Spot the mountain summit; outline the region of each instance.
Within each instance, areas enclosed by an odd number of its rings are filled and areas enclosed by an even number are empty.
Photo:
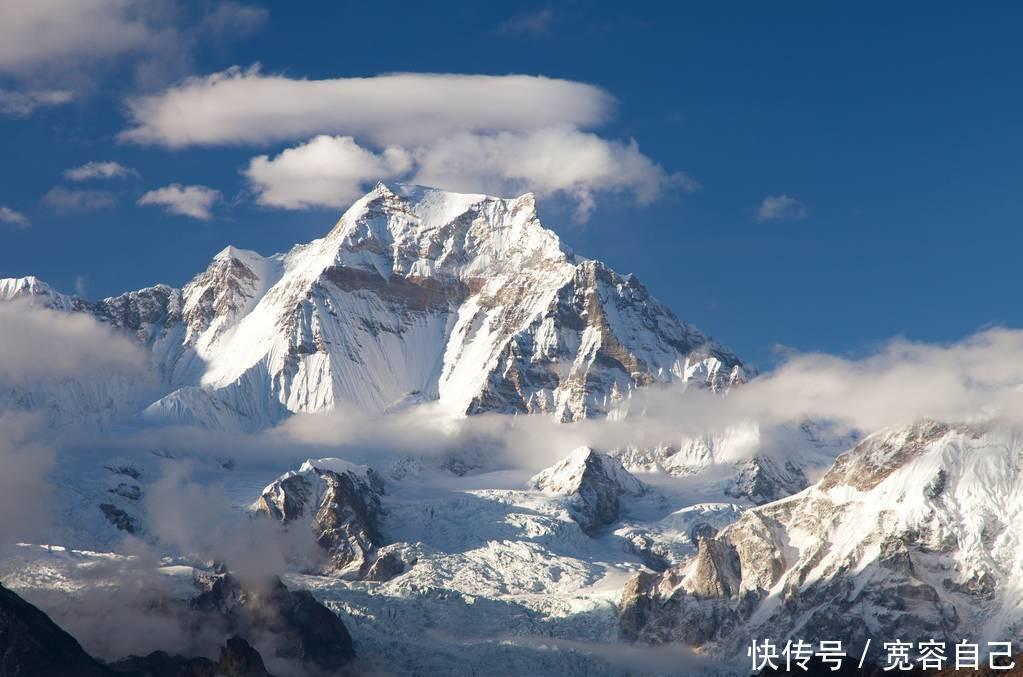
[[[693,382],[717,390],[746,378],[741,360],[657,302],[633,276],[620,276],[602,263],[575,256],[539,221],[532,193],[509,199],[415,187],[378,185],[350,207],[325,237],[270,257],[228,246],[182,290],[161,286],[95,302],[61,295],[35,280],[0,280],[0,300],[26,296],[54,309],[88,313],[131,334],[150,349],[167,393],[144,408],[150,419],[214,426],[237,424],[250,429],[273,424],[293,412],[320,412],[346,404],[379,413],[419,401],[436,401],[452,415],[488,412],[549,414],[563,421],[602,415],[636,388],[658,382]]]

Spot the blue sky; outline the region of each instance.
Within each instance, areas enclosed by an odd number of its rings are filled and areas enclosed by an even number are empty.
[[[495,144],[509,124],[511,147],[541,125],[529,116],[555,115],[561,140],[611,147],[634,171],[612,164],[602,180],[561,190],[557,171],[505,181],[511,187],[537,183],[542,219],[578,252],[634,273],[677,312],[757,364],[770,364],[776,346],[854,354],[896,335],[927,341],[952,341],[990,324],[1023,326],[1023,308],[1017,303],[1023,170],[1022,7],[1008,3],[970,6],[948,3],[670,3],[658,4],[372,3],[146,3],[144,11],[131,0],[87,0],[94,10],[68,27],[78,43],[64,35],[32,34],[32,16],[0,23],[0,131],[5,162],[0,167],[0,204],[16,213],[0,224],[0,277],[35,274],[61,289],[99,297],[158,282],[182,285],[227,243],[270,253],[324,234],[340,212],[344,195],[282,198],[245,174],[255,156],[268,155],[270,181],[282,181],[281,151],[304,147],[319,133],[354,137],[355,148],[333,146],[330,158],[359,158],[360,174],[346,183],[371,185],[373,170],[407,179],[407,162],[425,163],[434,139],[403,135],[402,126],[373,126],[379,113],[348,103],[336,124],[313,110],[287,138],[270,138],[281,123],[271,116],[263,139],[241,140],[211,136],[203,143],[124,140],[123,131],[142,125],[128,104],[180,90],[183,77],[205,77],[239,65],[246,85],[264,78],[328,80],[402,73],[541,75],[556,83],[513,114],[526,117],[467,131],[474,149]],[[115,162],[131,170],[124,176],[73,181],[64,172],[91,162]],[[206,206],[160,192],[140,206],[143,194],[173,185],[205,187],[220,194]],[[462,142],[460,174],[419,171],[419,175],[470,181],[475,156]],[[386,99],[384,111],[406,107],[414,120],[422,100]],[[188,131],[209,123],[199,111],[182,111]],[[272,105],[246,98],[233,101],[237,109]],[[460,114],[439,135],[459,135]],[[580,192],[594,201],[582,219]],[[520,169],[502,164],[497,179]],[[62,0],[40,2],[52,14]]]

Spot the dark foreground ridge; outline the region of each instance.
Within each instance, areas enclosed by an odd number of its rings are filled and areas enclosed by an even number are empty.
[[[277,578],[264,590],[247,590],[226,571],[222,570],[199,581],[201,593],[191,602],[191,609],[198,614],[214,612],[227,618],[233,635],[227,639],[216,661],[203,657],[188,657],[157,651],[145,656],[132,656],[107,664],[89,655],[74,637],[62,629],[42,611],[0,584],[0,677],[273,677],[266,667],[262,656],[240,633],[263,638],[267,632],[284,641],[275,656],[299,663],[301,672],[318,675],[349,676],[353,674],[355,654],[350,636],[340,619],[305,591],[289,591]]]
[[[115,674],[100,662],[88,655],[77,641],[53,622],[46,614],[0,584],[0,677],[109,677]]]

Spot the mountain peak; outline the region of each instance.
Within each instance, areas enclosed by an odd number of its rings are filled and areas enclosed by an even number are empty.
[[[240,249],[232,245],[228,245],[213,257],[213,261],[220,261],[233,259],[243,262],[254,260],[262,260],[264,257],[260,254],[252,250]]]
[[[534,196],[530,193],[514,198],[502,198],[482,194],[460,193],[416,185],[380,183],[347,210],[327,236],[313,249],[301,247],[294,252],[304,258],[314,256],[316,261],[306,260],[306,264],[316,267],[344,266],[371,270],[386,278],[396,274],[405,277],[454,277],[463,279],[490,277],[497,271],[525,267],[555,267],[568,263],[571,256],[562,246],[559,237],[541,224],[536,212]]]
[[[0,293],[29,295],[52,307],[91,313],[143,341],[154,353],[168,386],[165,394],[146,408],[143,416],[208,425],[270,426],[290,413],[330,411],[342,403],[383,412],[399,401],[438,401],[442,410],[458,416],[483,412],[544,413],[565,421],[605,415],[635,390],[655,382],[692,381],[716,390],[745,377],[741,361],[657,302],[634,278],[624,279],[605,265],[575,257],[538,218],[534,194],[506,198],[382,182],[353,204],[326,236],[271,257],[229,246],[181,290],[159,287],[91,304],[49,292],[30,280],[0,284]]]

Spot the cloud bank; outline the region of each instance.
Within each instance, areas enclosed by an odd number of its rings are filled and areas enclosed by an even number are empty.
[[[546,417],[485,415],[452,420],[441,417],[428,405],[377,418],[345,410],[325,415],[300,415],[287,420],[273,434],[293,444],[318,445],[365,459],[404,452],[431,456],[487,450],[498,463],[536,469],[550,464],[577,446],[586,445],[604,450],[633,446],[647,448],[754,424],[763,431],[812,420],[834,424],[839,429],[867,432],[906,425],[923,418],[954,422],[981,422],[1023,427],[1023,330],[999,329],[984,330],[961,341],[945,345],[893,340],[866,357],[852,358],[813,353],[793,355],[775,369],[722,396],[677,385],[638,390],[611,419],[561,424]]]
[[[140,348],[123,335],[83,313],[66,313],[36,307],[20,301],[0,302],[0,324],[3,328],[3,339],[0,343],[0,386],[6,386],[31,384],[46,379],[82,379],[103,378],[116,371],[142,368],[146,359]]]

